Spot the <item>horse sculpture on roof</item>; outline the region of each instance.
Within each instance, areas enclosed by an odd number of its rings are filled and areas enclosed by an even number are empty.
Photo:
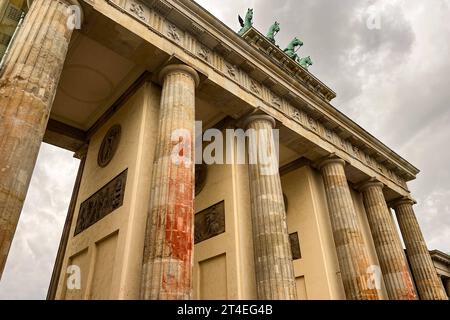
[[[275,38],[276,34],[278,34],[279,33],[281,29],[280,28],[280,24],[277,22],[275,22],[270,28],[266,37],[270,41],[274,44],[276,43]]]
[[[313,64],[312,60],[310,56],[304,58],[302,58],[298,60],[299,65],[308,70],[309,67],[313,65]]]
[[[240,24],[242,28],[241,29],[238,33],[241,36],[247,32],[253,25],[253,9],[251,9],[249,8],[245,17],[245,19],[241,19],[243,18],[239,15],[238,17]]]
[[[296,53],[301,46],[303,46],[303,42],[299,39],[296,36],[289,44],[285,50],[284,48],[284,52],[291,58],[296,61],[299,57],[297,53]]]

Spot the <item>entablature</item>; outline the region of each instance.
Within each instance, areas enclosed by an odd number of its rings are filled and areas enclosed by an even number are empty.
[[[445,253],[438,250],[432,250],[434,251],[430,251],[430,256],[431,254],[432,259],[440,262],[448,266],[450,266],[450,255]]]
[[[141,0],[96,0],[91,2],[105,1],[181,49],[192,58],[200,60],[216,72],[272,108],[316,135],[321,139],[330,143],[353,159],[357,160],[408,192],[406,181],[414,180],[419,171],[413,166],[360,127],[330,104],[328,100],[332,98],[331,90],[326,96],[319,95],[316,90],[311,90],[298,81],[292,81],[292,75],[278,65],[267,55],[223,24],[193,1],[183,0]],[[313,79],[309,72],[305,70],[304,73]],[[320,81],[320,88],[327,89]]]

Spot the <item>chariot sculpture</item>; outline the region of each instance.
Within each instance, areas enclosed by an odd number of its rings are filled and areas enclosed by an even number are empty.
[[[288,45],[283,51],[289,57],[305,69],[308,70],[309,67],[313,65],[312,60],[310,56],[302,58],[297,54],[298,50],[303,46],[303,42],[296,36]],[[241,28],[238,33],[241,37],[249,30],[253,27],[254,9],[249,8],[246,14],[244,20],[239,14],[238,17]],[[275,45],[276,43],[275,37],[281,30],[279,22],[275,21],[273,25],[269,29],[266,37],[271,43]]]

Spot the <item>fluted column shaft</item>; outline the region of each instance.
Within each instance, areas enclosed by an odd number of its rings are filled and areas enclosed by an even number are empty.
[[[0,278],[3,271],[12,240],[14,235],[40,147],[44,134],[72,33],[68,20],[70,14],[68,7],[75,1],[63,0],[34,0],[22,26],[12,46],[0,78],[0,257]]]
[[[178,300],[191,299],[192,293],[193,245],[194,247],[193,233],[194,167],[194,144],[195,108],[195,89],[199,81],[198,75],[194,69],[183,65],[171,65],[162,70],[160,77],[163,83],[159,120],[159,128],[153,168],[150,203],[144,248],[143,267],[143,275],[141,291],[141,299]]]
[[[383,192],[384,185],[379,182],[370,182],[363,185],[360,189],[363,195],[364,203],[374,243],[388,294],[391,300],[417,300],[412,278],[409,272],[407,261],[403,253],[403,249],[398,239],[395,228]]]
[[[358,224],[356,212],[348,184],[344,168],[346,162],[336,158],[323,161],[320,166],[324,182],[330,217],[335,245],[343,282],[345,292],[348,300],[378,300],[378,293],[376,288],[369,288],[369,255],[360,229]]]
[[[292,255],[290,246],[285,209],[278,166],[278,159],[275,150],[273,130],[275,123],[274,119],[268,116],[254,116],[247,119],[247,132],[251,136],[248,144],[249,154],[249,172],[253,239],[256,274],[257,293],[260,300],[296,300],[296,289]]]
[[[396,214],[398,222],[403,238],[406,247],[406,251],[419,295],[422,300],[447,300],[443,286],[438,276],[430,255],[424,238],[413,209],[414,201],[407,199],[398,201],[393,204]]]

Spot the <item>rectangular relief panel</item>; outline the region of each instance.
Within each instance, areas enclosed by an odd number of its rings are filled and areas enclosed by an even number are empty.
[[[200,212],[195,215],[195,244],[205,241],[225,232],[225,210],[224,201],[221,202],[206,209]]]
[[[120,174],[88,199],[81,204],[74,236],[75,236],[87,229],[106,216],[122,206],[123,204],[125,190],[127,177],[128,168]]]
[[[227,277],[226,256],[225,252],[224,254],[199,262],[199,271],[200,275],[199,279],[200,283],[199,292],[199,298],[202,300],[227,300]]]
[[[61,271],[64,275],[65,282],[63,284],[63,292],[65,292],[62,299],[69,300],[79,300],[83,299],[85,294],[88,282],[89,266],[90,265],[89,260],[88,250],[87,248],[69,258],[67,269]]]
[[[93,275],[89,299],[94,300],[102,300],[111,299],[111,287],[112,279],[115,263],[118,236],[118,232],[115,233],[96,243],[94,273]]]
[[[297,260],[302,258],[301,253],[300,245],[299,240],[298,232],[296,232],[291,234],[290,233],[289,237],[291,249],[293,260]]]

